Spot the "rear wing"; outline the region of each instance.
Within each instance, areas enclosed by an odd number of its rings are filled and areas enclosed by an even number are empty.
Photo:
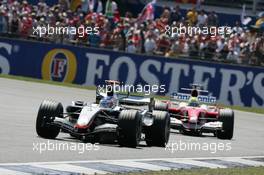
[[[191,97],[191,95],[190,94],[182,93],[175,92],[171,94],[171,100],[182,101],[188,101]],[[201,103],[214,104],[216,103],[216,97],[203,95],[200,95],[197,97],[199,102]]]
[[[148,97],[136,95],[124,94],[115,94],[115,95],[118,99],[121,104],[132,105],[148,105],[152,103],[153,101],[153,97]],[[102,98],[107,97],[107,94],[106,93],[98,92],[97,91],[96,95],[99,100]]]
[[[190,84],[190,87],[192,88],[181,88],[182,91],[190,91],[188,92],[197,91],[199,95],[201,93],[205,94],[209,94],[210,93],[206,90],[204,90],[202,85],[196,84]]]
[[[127,95],[118,94],[119,101],[121,104],[134,105],[150,105],[148,104],[152,103],[153,98],[140,96],[133,95],[125,96]]]

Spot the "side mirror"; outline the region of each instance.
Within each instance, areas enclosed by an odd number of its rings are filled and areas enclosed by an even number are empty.
[[[100,93],[98,89],[98,87],[96,87],[96,104],[99,104],[100,101],[103,97]]]
[[[100,93],[98,87],[96,85],[96,95],[100,95]]]

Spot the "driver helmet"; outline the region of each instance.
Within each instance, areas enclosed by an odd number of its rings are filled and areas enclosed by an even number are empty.
[[[116,101],[114,97],[112,96],[109,96],[105,97],[99,101],[101,102],[99,103],[100,107],[105,108],[114,108],[116,104]]]
[[[189,99],[188,106],[198,107],[199,106],[199,102],[197,97],[192,97]]]

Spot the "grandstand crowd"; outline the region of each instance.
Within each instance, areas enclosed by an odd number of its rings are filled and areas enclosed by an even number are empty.
[[[136,16],[127,11],[124,15],[120,14],[118,3],[113,0],[107,0],[106,4],[98,0],[85,0],[78,6],[72,9],[70,0],[59,0],[58,4],[51,7],[46,4],[44,0],[40,0],[37,5],[33,5],[25,0],[21,1],[13,0],[0,0],[0,33],[5,36],[12,37],[19,37],[27,39],[34,39],[42,41],[58,43],[81,45],[111,49],[117,51],[125,51],[131,53],[162,55],[168,57],[190,57],[196,59],[201,59],[215,61],[264,66],[264,32],[255,28],[243,27],[238,20],[229,35],[217,35],[214,37],[205,34],[187,35],[175,35],[171,37],[165,34],[165,28],[167,25],[172,26],[193,26],[206,27],[219,26],[219,21],[218,16],[214,11],[209,12],[193,8],[183,14],[178,3],[173,7],[163,7],[163,12],[159,16],[154,18],[154,7],[151,3],[144,8],[141,13]],[[80,35],[80,33],[51,34],[39,35],[34,33],[33,29],[40,26],[46,26],[49,24],[50,26],[63,27],[99,27],[99,34]],[[258,21],[256,25],[264,24],[264,15],[259,17]]]

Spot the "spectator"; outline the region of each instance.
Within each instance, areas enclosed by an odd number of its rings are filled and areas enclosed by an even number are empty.
[[[18,16],[16,11],[14,11],[11,18],[10,19],[10,29],[11,33],[16,34],[18,34],[20,22],[20,20],[19,16]]]
[[[263,66],[264,66],[264,35],[263,33],[262,37],[257,40],[256,45],[256,54],[258,61],[257,59],[257,64]]]
[[[122,37],[120,29],[115,29],[115,30],[112,36],[111,37],[112,44],[114,52],[115,51],[120,51],[122,50],[124,46],[123,45],[123,37]]]
[[[197,37],[196,37],[192,39],[190,43],[189,50],[190,48],[190,52],[189,56],[193,58],[198,58],[199,54],[199,43]]]
[[[126,51],[129,53],[136,53],[137,51],[137,50],[132,40],[130,40],[129,39],[128,44]]]
[[[110,49],[114,48],[112,46],[112,42],[111,38],[112,36],[112,32],[110,31],[111,32],[106,31],[102,31],[104,32],[101,32],[101,41],[102,41],[100,45],[100,47]]]
[[[28,35],[31,33],[32,27],[32,20],[31,16],[25,13],[24,17],[22,17],[22,20],[21,20],[19,28],[20,28],[20,35],[24,37],[30,36]]]
[[[249,64],[250,59],[249,58],[251,57],[250,52],[249,44],[245,42],[242,42],[240,45],[241,50],[240,55],[240,59],[242,64]]]
[[[63,11],[67,11],[70,7],[70,1],[68,0],[59,0],[58,5],[59,3],[59,5],[62,9]]]
[[[179,41],[178,43],[177,38],[172,38],[171,41],[172,44],[171,45],[169,52],[167,52],[165,56],[168,57],[172,57],[176,58],[180,55],[181,51],[179,45]]]
[[[158,40],[157,45],[157,51],[156,53],[161,55],[165,55],[165,53],[167,53],[169,51],[170,47],[170,43],[167,35],[163,34],[162,34]]]
[[[132,38],[131,38],[134,45],[136,49],[136,52],[139,52],[141,48],[142,40],[141,36],[140,35],[140,31],[139,30],[135,30],[133,33],[133,34]]]
[[[21,12],[23,12],[21,14],[23,15],[31,13],[32,9],[31,10],[31,6],[29,6],[28,2],[25,0],[22,2],[22,8]]]
[[[216,51],[215,49],[216,55],[215,54],[216,58],[217,59],[221,59],[222,57],[223,52],[227,43],[226,44],[225,39],[226,38],[222,37],[218,39],[216,43]]]
[[[89,35],[88,38],[88,42],[91,47],[99,47],[101,40],[100,35],[98,35],[93,33]]]
[[[2,11],[1,9],[0,14],[0,34],[3,34],[7,33],[8,27],[8,23],[7,18],[3,9]]]
[[[220,57],[220,61],[223,60],[224,62],[227,58],[229,51],[227,43],[225,41],[224,47],[220,53],[221,53]]]
[[[209,27],[212,26],[218,26],[218,15],[213,11],[211,12],[210,12],[209,16],[208,14],[207,24]]]
[[[170,24],[172,24],[174,22],[178,22],[183,19],[181,18],[183,17],[180,11],[180,7],[178,6],[176,6],[176,7],[172,9],[170,17]]]
[[[46,17],[47,15],[48,9],[47,4],[41,1],[38,3],[37,10],[38,8],[37,12],[37,16],[40,17]]]
[[[208,17],[205,12],[204,10],[203,10],[199,12],[197,19],[197,26],[202,27],[204,27],[206,25],[208,18]]]
[[[191,25],[195,25],[196,24],[198,15],[195,9],[196,8],[192,8],[192,9],[188,11],[186,15],[188,23]]]
[[[241,63],[240,57],[240,53],[241,49],[240,46],[240,42],[238,38],[236,38],[238,37],[234,35],[230,37],[233,39],[229,40],[228,49],[229,47],[229,52],[227,56],[227,60],[228,60],[235,63]]]
[[[233,30],[234,33],[242,34],[243,30],[239,22],[237,20],[235,24],[235,25],[232,30]]]
[[[102,5],[102,1],[100,0],[82,0],[82,11],[85,13],[93,12],[102,13],[103,9]]]
[[[112,17],[115,11],[118,9],[117,6],[116,2],[112,0],[107,0],[106,6],[105,9],[105,15],[108,17]]]
[[[145,41],[144,46],[146,54],[151,54],[149,55],[153,54],[157,47],[156,42],[152,34],[148,34],[148,35]]]
[[[190,40],[191,39],[187,38],[181,42],[182,55],[183,54],[185,56],[189,56],[190,48]]]

